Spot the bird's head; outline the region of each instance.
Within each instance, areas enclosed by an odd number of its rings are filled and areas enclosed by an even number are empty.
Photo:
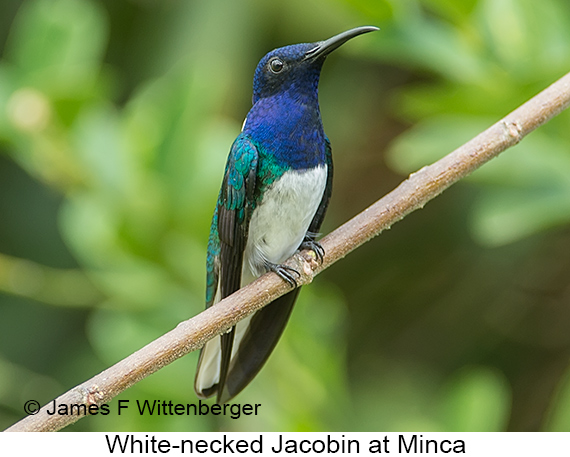
[[[255,71],[253,99],[254,104],[261,98],[269,97],[279,92],[286,91],[291,89],[301,91],[316,91],[323,62],[328,54],[352,38],[367,32],[378,30],[375,26],[363,26],[346,31],[326,40],[313,43],[305,43],[287,46],[273,50],[264,56],[260,61]]]

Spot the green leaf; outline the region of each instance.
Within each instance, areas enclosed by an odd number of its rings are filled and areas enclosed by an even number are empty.
[[[544,129],[533,133],[517,146],[505,152],[466,178],[466,182],[478,183],[483,190],[472,210],[470,221],[473,237],[482,244],[496,246],[516,241],[540,231],[570,222],[570,155],[567,151],[567,142]],[[491,121],[482,117],[456,116],[434,116],[420,122],[397,138],[388,150],[387,161],[392,168],[402,173],[407,174],[439,159],[467,141],[490,125]]]
[[[526,190],[516,189],[495,189],[491,192],[485,192],[474,207],[471,225],[473,236],[481,244],[491,246],[498,246],[517,241],[546,229],[570,223],[570,189],[563,190],[547,189],[543,190],[531,189]]]
[[[505,378],[501,373],[484,367],[473,367],[459,372],[445,389],[443,405],[444,420],[446,424],[446,430],[453,431],[487,432],[494,431],[502,431],[506,425],[510,408],[510,392]]]
[[[448,1],[450,0],[422,0],[422,3],[435,12],[459,25],[467,21],[478,3],[478,0]]]
[[[433,116],[419,122],[396,138],[390,146],[386,154],[386,159],[390,167],[403,174],[408,174],[422,167],[438,160],[464,143],[492,124],[490,120],[477,116],[444,115],[440,116]]]
[[[99,72],[99,68],[107,37],[107,25],[101,6],[94,2],[83,0],[33,0],[24,3],[14,23],[7,47],[7,55],[18,71],[22,84],[29,84],[45,90],[66,91],[83,86],[93,80]]]
[[[562,432],[568,432],[570,429],[570,370],[567,371],[560,381],[557,391],[552,399],[551,406],[546,423],[545,431]]]
[[[132,188],[139,175],[137,165],[128,151],[127,145],[117,112],[110,105],[99,106],[95,105],[81,112],[73,128],[73,138],[75,145],[75,150],[85,169],[89,173],[91,186],[100,189],[103,194],[110,195],[113,201],[120,197],[124,198],[128,190]]]

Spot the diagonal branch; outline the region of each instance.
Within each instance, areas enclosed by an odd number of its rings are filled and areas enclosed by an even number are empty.
[[[570,105],[570,72],[523,105],[467,143],[433,164],[425,167],[410,176],[395,189],[323,239],[321,243],[326,252],[323,264],[318,264],[313,253],[307,251],[293,256],[287,263],[302,273],[298,284],[309,284],[316,275],[413,211],[423,206],[446,189],[508,148],[516,144],[529,133],[555,116]],[[288,291],[290,287],[275,274],[269,273],[189,320],[180,323],[176,328],[89,380],[65,393],[56,399],[56,404],[72,404],[101,405],[139,381],[186,354],[199,348],[207,341],[232,327],[240,320],[271,302]],[[47,414],[48,407],[44,406],[36,415],[28,416],[5,431],[56,431],[84,416]]]

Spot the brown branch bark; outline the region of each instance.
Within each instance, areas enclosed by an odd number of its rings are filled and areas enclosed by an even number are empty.
[[[298,284],[310,283],[313,277],[413,211],[424,206],[428,202],[453,184],[519,141],[526,135],[558,114],[570,105],[570,77],[569,73],[478,136],[438,161],[414,173],[394,190],[323,239],[321,243],[327,254],[322,264],[317,263],[312,252],[304,252],[293,256],[288,263],[302,273]],[[240,320],[269,303],[289,290],[289,286],[275,274],[269,273],[196,316],[181,323],[174,329],[113,366],[57,398],[55,403],[98,405],[108,402],[119,393],[182,356],[201,347],[205,342],[230,328]],[[70,416],[48,415],[46,405],[37,414],[28,416],[5,431],[56,431],[84,416]]]

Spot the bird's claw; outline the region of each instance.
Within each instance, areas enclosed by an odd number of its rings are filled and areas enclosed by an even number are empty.
[[[281,264],[271,264],[268,266],[269,270],[273,271],[294,288],[298,285],[296,280],[293,276],[293,274],[297,275],[300,279],[301,274],[293,268],[289,266]]]
[[[321,244],[314,240],[307,239],[301,243],[301,249],[305,249],[312,250],[315,254],[316,257],[321,265],[324,259],[325,251]]]

